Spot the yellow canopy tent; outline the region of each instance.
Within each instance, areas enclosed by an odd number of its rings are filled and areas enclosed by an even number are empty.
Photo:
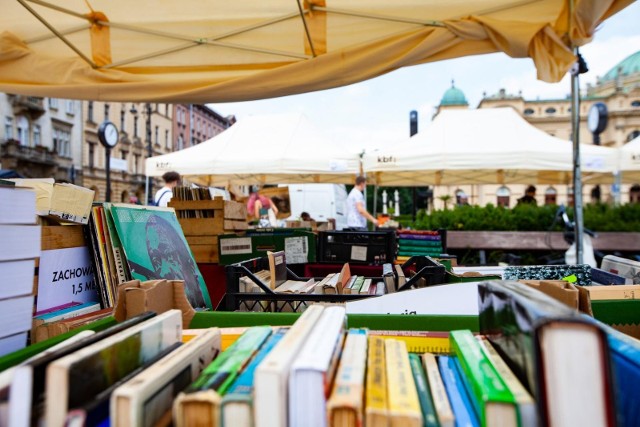
[[[634,0],[490,0],[477,1],[405,0],[274,0],[264,1],[184,0],[178,1],[128,0],[14,0],[3,2],[0,18],[0,91],[27,95],[96,100],[200,103],[251,100],[313,91],[346,85],[372,78],[402,67],[469,55],[502,52],[513,57],[531,57],[538,71],[539,80],[558,82],[576,59],[571,48],[587,43],[600,23],[629,4]]]
[[[343,86],[375,77],[402,67],[475,54],[503,52],[512,57],[531,57],[536,67],[539,80],[558,82],[575,62],[574,50],[589,41],[600,23],[634,1],[628,0],[285,0],[258,1],[192,0],[169,1],[141,0],[16,0],[3,2],[0,18],[0,91],[27,95],[95,100],[198,103],[240,101],[282,96]],[[572,87],[574,95],[574,179],[577,233],[576,238],[578,261],[581,261],[581,202],[578,125],[578,79],[574,76]]]

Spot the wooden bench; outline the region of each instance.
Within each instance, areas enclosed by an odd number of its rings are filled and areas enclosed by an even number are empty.
[[[506,250],[567,250],[569,246],[563,237],[563,232],[546,232],[542,231],[530,232],[500,231],[447,231],[446,245],[448,249]],[[640,232],[600,232],[592,240],[594,249],[605,251],[640,252]]]

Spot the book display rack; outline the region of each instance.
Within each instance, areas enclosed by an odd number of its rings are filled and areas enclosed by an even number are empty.
[[[350,294],[346,293],[326,294],[307,293],[303,294],[291,293],[277,293],[256,276],[257,272],[270,269],[268,257],[261,257],[226,266],[227,290],[223,303],[224,311],[236,311],[243,306],[249,311],[253,311],[258,305],[261,311],[280,312],[287,311],[296,312],[312,303],[320,302],[329,303],[341,303],[357,299],[373,297],[377,295],[365,294]],[[396,291],[405,291],[420,286],[428,286],[444,283],[445,269],[443,265],[429,257],[417,256],[412,257],[399,267],[401,271],[406,272],[408,278]],[[240,292],[240,280],[249,280],[260,290],[256,292]],[[307,281],[310,278],[301,278],[286,267],[286,280]],[[386,282],[384,277],[369,278],[376,282]],[[318,282],[322,281],[323,277],[313,278]],[[397,284],[397,278],[393,279]],[[388,292],[390,287],[386,285]]]

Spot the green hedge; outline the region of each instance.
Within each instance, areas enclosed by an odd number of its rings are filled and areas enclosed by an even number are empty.
[[[512,209],[499,207],[490,204],[485,207],[473,206],[460,206],[450,209],[438,210],[428,214],[424,211],[420,211],[412,228],[422,230],[432,230],[439,229],[477,231],[483,230],[496,231],[547,231],[553,224],[557,206],[549,205],[542,206],[528,205],[518,206]],[[640,204],[629,204],[618,206],[612,206],[604,204],[590,204],[584,206],[584,226],[596,232],[619,231],[640,232]],[[562,231],[561,225],[558,221],[553,229],[557,231]],[[573,208],[567,208],[568,215],[573,220]]]

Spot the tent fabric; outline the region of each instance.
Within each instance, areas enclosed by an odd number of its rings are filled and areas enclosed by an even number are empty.
[[[4,2],[0,16],[0,91],[28,95],[92,100],[197,103],[240,101],[282,96],[343,86],[375,77],[402,67],[470,55],[499,52],[518,58],[531,57],[537,69],[539,80],[559,82],[575,60],[571,49],[589,42],[599,24],[634,1],[629,0],[495,0],[446,2],[439,0],[296,0],[243,1],[203,0],[162,1],[146,0],[19,0]]]
[[[146,159],[147,176],[159,176],[168,171],[175,171],[188,178],[191,182],[212,186],[225,186],[231,184],[341,183],[353,183],[354,176],[359,172],[359,155],[329,140],[304,114],[275,114],[243,118],[226,130],[212,138],[199,144],[179,151]]]
[[[380,186],[449,185],[474,184],[570,184],[573,170],[573,151],[571,142],[553,137],[531,125],[510,107],[469,110],[445,110],[439,113],[425,130],[404,141],[366,153],[363,158],[363,169]],[[583,181],[587,183],[613,183],[612,173],[616,170],[617,152],[611,148],[582,144],[580,149]]]
[[[619,158],[619,168],[621,180],[622,183],[640,183],[640,137],[638,137],[618,148]]]

